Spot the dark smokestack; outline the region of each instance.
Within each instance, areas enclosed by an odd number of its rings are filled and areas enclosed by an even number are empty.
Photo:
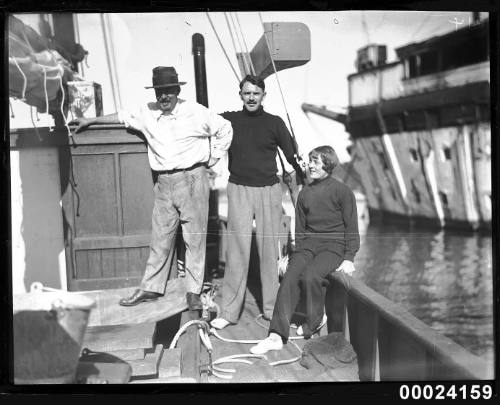
[[[207,81],[206,79],[205,56],[205,49],[204,38],[200,33],[195,33],[192,37],[192,50],[194,62],[195,79],[196,89],[196,99],[198,103],[208,107]]]

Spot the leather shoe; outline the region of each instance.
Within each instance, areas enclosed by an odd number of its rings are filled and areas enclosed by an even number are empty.
[[[187,293],[186,294],[186,299],[188,307],[190,311],[201,310],[203,309],[202,303],[199,294],[189,292]]]
[[[152,292],[146,291],[140,289],[136,289],[133,295],[127,298],[124,298],[119,301],[119,304],[123,306],[134,306],[143,302],[153,301],[159,298],[162,294],[156,292]]]

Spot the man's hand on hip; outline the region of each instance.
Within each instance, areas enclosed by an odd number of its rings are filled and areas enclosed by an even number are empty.
[[[215,165],[219,160],[219,158],[210,157],[209,161],[208,162],[208,167],[211,167]]]

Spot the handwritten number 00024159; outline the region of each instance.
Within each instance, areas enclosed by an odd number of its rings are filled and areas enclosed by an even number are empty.
[[[454,385],[454,384],[447,386],[441,384],[435,385],[426,384],[424,385],[415,384],[409,385],[404,384],[400,386],[399,393],[399,397],[404,400],[409,399],[470,399],[474,400],[481,399],[491,399],[493,394],[491,385],[483,384],[465,384],[458,386]]]

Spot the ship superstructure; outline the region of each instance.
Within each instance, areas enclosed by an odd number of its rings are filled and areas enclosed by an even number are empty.
[[[358,51],[356,62],[357,72],[348,76],[349,104],[347,115],[339,114],[309,105],[303,105],[304,110],[324,115],[344,124],[354,143],[351,153],[353,168],[359,173],[371,216],[382,213],[441,227],[477,228],[491,226],[491,173],[490,80],[488,29],[488,20],[475,20],[473,24],[417,43],[411,43],[396,49],[397,61],[386,63],[386,46],[371,43]]]

